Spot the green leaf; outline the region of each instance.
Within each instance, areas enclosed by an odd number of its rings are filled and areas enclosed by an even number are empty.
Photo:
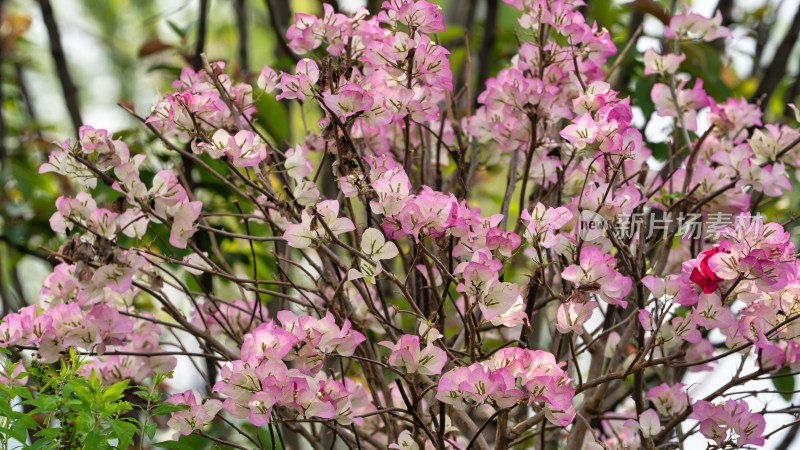
[[[722,63],[719,51],[707,42],[685,42],[681,45],[681,49],[687,56],[685,63],[681,65],[681,69],[685,71],[694,77],[702,79],[704,83],[703,87],[706,92],[717,101],[724,101],[731,93],[730,89],[723,81],[721,77],[722,71]],[[692,87],[695,84],[690,83]]]
[[[154,375],[153,380],[153,388],[154,390],[158,387],[167,379],[172,377],[173,375],[173,371],[168,371],[170,372],[158,372]]]
[[[38,432],[35,436],[47,438],[55,438],[55,437],[60,435],[61,433],[61,429],[59,428],[45,428]]]
[[[795,379],[793,375],[787,375],[791,372],[789,368],[784,368],[777,372],[777,374],[787,374],[786,376],[773,378],[772,379],[773,386],[780,391],[786,391],[779,394],[787,401],[791,401],[793,395],[791,392],[795,390]]]
[[[152,440],[155,434],[157,428],[157,424],[153,422],[147,424],[144,428],[145,434],[146,434],[148,438]]]
[[[16,386],[13,388],[13,392],[18,396],[26,400],[28,400],[32,399],[32,396],[29,389],[26,387],[20,386]]]
[[[181,67],[165,64],[156,64],[149,66],[146,70],[147,73],[158,71],[163,71],[167,73],[172,76],[179,76],[181,71]]]
[[[686,306],[678,306],[674,311],[674,313],[673,313],[675,317],[679,317],[686,318],[688,314],[691,310],[692,309]]]
[[[26,428],[31,429],[35,429],[39,427],[39,425],[33,418],[26,414],[21,412],[15,412],[14,419],[16,421],[23,424]]]
[[[146,400],[150,398],[150,393],[146,390],[139,390],[141,391],[137,391],[133,392],[133,395],[137,395],[136,396]]]
[[[10,404],[6,402],[0,402],[0,415],[2,416],[9,417],[13,415],[13,411]]]
[[[279,146],[283,145],[283,142],[288,139],[289,133],[289,126],[288,115],[285,106],[277,101],[273,96],[264,94],[260,96],[255,102],[257,112],[254,116],[256,121],[276,142]]]
[[[86,436],[83,442],[84,448],[96,448],[100,445],[102,437],[97,431],[90,431]]]
[[[462,26],[454,25],[449,25],[446,27],[446,31],[438,33],[440,43],[449,43],[449,41],[454,41],[459,43],[459,44],[463,42],[464,29]]]
[[[183,28],[178,25],[174,22],[170,20],[166,21],[168,25],[179,37],[184,38],[187,36],[188,32],[188,26],[187,28]]]
[[[650,96],[653,84],[643,79],[636,80],[634,91],[634,96],[636,103],[641,109],[645,119],[649,118],[655,110],[655,106]]]
[[[667,143],[663,142],[658,143],[647,143],[646,146],[652,150],[652,156],[657,159],[662,161],[667,159],[669,155],[669,149]]]
[[[55,448],[55,444],[50,441],[43,439],[38,439],[34,444],[32,448],[32,450],[38,450]]]
[[[132,423],[122,420],[112,420],[107,422],[113,433],[115,438],[119,439],[119,446],[124,448],[133,443],[132,437],[136,433],[137,429]]]
[[[130,380],[123,380],[108,387],[104,390],[102,398],[106,401],[115,401],[119,399],[123,396],[124,392],[128,385]]]
[[[178,405],[170,403],[162,403],[155,407],[152,411],[152,415],[159,415],[170,414],[175,412],[189,409],[189,405]]]
[[[14,421],[11,427],[9,434],[11,437],[23,443],[27,441],[28,435],[27,431],[28,429],[22,421]]]

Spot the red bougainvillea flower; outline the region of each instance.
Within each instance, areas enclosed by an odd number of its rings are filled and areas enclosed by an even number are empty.
[[[716,248],[702,252],[701,253],[704,257],[700,263],[699,267],[694,268],[690,276],[690,280],[702,288],[704,294],[708,294],[716,291],[718,284],[722,279],[716,275],[715,271],[712,271],[708,264],[709,259],[714,255],[722,251]]]

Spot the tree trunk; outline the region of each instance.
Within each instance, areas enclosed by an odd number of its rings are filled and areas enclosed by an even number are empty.
[[[752,96],[751,101],[755,101],[762,100],[762,103],[766,104],[777,86],[786,74],[787,66],[794,47],[800,35],[800,6],[795,14],[790,27],[780,44],[770,64],[764,71],[764,75],[756,91]]]

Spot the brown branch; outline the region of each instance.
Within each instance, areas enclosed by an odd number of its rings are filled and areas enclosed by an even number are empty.
[[[64,53],[57,23],[54,14],[50,0],[38,0],[46,27],[50,44],[51,53],[62,90],[66,107],[72,123],[76,137],[78,134],[78,129],[83,123],[80,112],[76,86],[72,79]]]
[[[208,0],[199,0],[199,7],[198,26],[197,37],[194,56],[193,54],[192,65],[194,70],[199,71],[202,67],[203,60],[201,56],[204,52],[206,36],[208,11]]]
[[[280,45],[276,47],[275,51],[278,57],[287,56],[296,63],[300,58],[288,47],[288,43],[284,34],[289,21],[291,18],[291,12],[289,8],[289,2],[282,0],[264,0],[268,11],[271,27],[275,32],[276,37]]]
[[[235,0],[234,4],[237,26],[239,34],[239,45],[238,49],[239,53],[239,64],[242,74],[242,78],[245,79],[250,70],[249,64],[248,45],[248,37],[249,37],[247,21],[247,8],[245,0]]]
[[[786,73],[792,51],[800,35],[800,5],[798,8],[791,22],[791,26],[782,40],[770,64],[763,71],[764,75],[759,84],[758,88],[751,98],[751,101],[757,101],[763,98],[762,105],[762,110]]]
[[[492,65],[492,53],[496,40],[496,26],[498,6],[498,0],[486,0],[487,7],[483,30],[483,38],[478,55],[479,62],[477,78],[477,92],[482,91],[490,72]],[[477,95],[474,99],[466,99],[467,102],[472,103],[475,108],[477,108]]]
[[[0,161],[4,161],[6,157],[5,138],[5,127],[4,108],[0,108]],[[0,70],[0,100],[6,100],[2,92],[3,77],[2,76],[2,70]],[[2,17],[5,0],[0,0],[0,17]],[[0,69],[3,65],[3,51],[0,51]]]

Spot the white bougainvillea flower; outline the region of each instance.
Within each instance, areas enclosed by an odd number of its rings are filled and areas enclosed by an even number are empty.
[[[287,226],[283,236],[289,245],[295,248],[306,248],[310,246],[315,239],[320,239],[329,238],[327,229],[335,236],[354,230],[355,226],[349,218],[338,218],[339,208],[339,203],[334,200],[328,200],[316,204],[316,215],[312,215],[311,207],[306,209],[301,213],[301,223]],[[320,218],[325,225],[319,223]]]
[[[400,254],[396,246],[393,242],[387,242],[382,232],[375,228],[369,228],[362,234],[361,250],[372,259],[376,261],[390,259]]]
[[[660,423],[660,420],[656,411],[652,409],[648,409],[641,414],[639,418],[639,425],[641,429],[643,434],[645,438],[653,436],[657,434],[661,431],[662,427]]]
[[[661,55],[652,49],[648,49],[643,56],[645,67],[645,75],[660,74],[673,74],[679,67],[682,61],[684,61],[687,57],[683,54],[672,54]]]
[[[376,276],[382,272],[380,261],[393,258],[399,254],[397,247],[393,242],[387,242],[382,232],[375,228],[369,228],[362,234],[361,251],[378,264],[374,264],[365,260],[361,260],[359,264],[359,269],[351,269],[348,273],[348,279],[353,280],[361,278],[369,278],[372,283],[375,283]]]

